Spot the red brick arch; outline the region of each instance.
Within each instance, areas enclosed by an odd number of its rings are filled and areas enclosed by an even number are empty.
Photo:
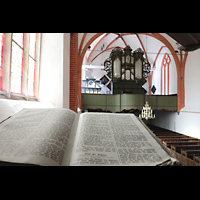
[[[77,107],[81,108],[81,75],[83,59],[88,48],[92,43],[95,40],[103,34],[105,33],[98,33],[90,39],[87,43],[83,48],[82,52],[79,50],[78,52],[78,33],[73,33],[72,35],[71,33],[70,44],[70,105],[70,109],[76,111],[77,113]],[[82,40],[81,45],[82,47],[83,42]],[[84,39],[86,35],[84,33]]]
[[[70,109],[77,111],[77,107],[81,108],[81,75],[83,59],[87,50],[87,49],[92,43],[94,41],[104,33],[98,33],[91,37],[84,47],[83,48],[82,53],[78,48],[78,33],[73,33],[71,34],[70,47]],[[187,57],[187,53],[186,53],[183,61],[179,59],[177,55],[175,54],[175,50],[166,38],[164,38],[161,34],[157,33],[142,33],[144,34],[155,38],[160,41],[168,48],[172,55],[174,59],[176,65],[177,73],[177,91],[178,101],[177,103],[178,107],[178,111],[180,111],[185,105],[185,100],[184,81],[184,77],[185,65]],[[84,34],[83,38],[84,38],[81,42],[81,46],[83,46],[84,39],[86,38],[86,34]],[[132,33],[127,33],[130,34]]]

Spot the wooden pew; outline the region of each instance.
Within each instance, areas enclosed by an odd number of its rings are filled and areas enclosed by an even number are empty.
[[[162,136],[180,136],[180,134],[167,132],[157,132],[153,131],[154,133],[157,137]]]
[[[161,139],[166,138],[191,138],[189,136],[177,135],[173,136],[172,134],[172,136],[168,135],[164,135],[162,136],[157,136]]]
[[[164,138],[161,140],[166,141],[199,141],[199,139],[195,138],[181,137],[175,137],[171,138]]]
[[[194,153],[197,157],[199,155],[200,157],[200,150],[183,150],[182,148],[181,153],[182,155],[187,157],[191,159],[193,159],[193,158]]]
[[[183,158],[183,156],[181,154],[181,150],[200,150],[200,145],[171,145],[171,149],[170,151],[182,164]]]
[[[181,149],[186,150],[200,150],[200,145],[171,145],[171,149],[174,151],[179,152],[177,153],[181,153]]]
[[[169,141],[163,141],[163,144],[168,147],[170,147],[172,145],[200,145],[200,141],[180,141],[182,142],[178,141],[174,142],[173,140],[173,142]]]
[[[183,165],[188,166],[200,166],[200,139],[199,139],[189,136],[172,131],[168,130],[158,127],[152,125],[148,125],[149,127],[153,132],[162,142],[168,149]]]
[[[195,141],[199,141],[199,139],[195,138],[163,138],[162,141],[165,142],[184,142]]]
[[[196,156],[198,155],[194,155],[193,158],[195,167],[196,166],[200,166],[200,155]]]
[[[186,166],[195,166],[195,162],[193,158],[195,156],[200,156],[200,150],[183,150],[182,148],[181,152],[182,158],[182,164]]]

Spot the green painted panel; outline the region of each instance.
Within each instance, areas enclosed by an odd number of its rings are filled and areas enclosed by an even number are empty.
[[[172,111],[178,110],[177,109],[177,96],[173,96],[151,95],[133,94],[127,94],[119,95],[121,94],[113,95],[108,95],[88,94],[82,94],[82,109],[84,110],[88,108],[99,108],[109,110],[113,112],[119,111],[125,109],[129,109],[133,108],[142,110],[143,106],[145,105],[145,101],[147,100],[152,109],[159,109],[157,110],[164,109]]]
[[[143,106],[144,105],[137,105],[129,106],[131,105],[127,106],[129,105],[123,105],[125,106],[121,106],[121,110],[127,109],[125,110],[133,109],[137,109],[142,110]]]
[[[106,95],[94,94],[86,94],[82,95],[82,105],[106,105]]]
[[[121,111],[120,106],[107,106],[106,110],[108,110],[112,112],[114,112]]]
[[[157,107],[176,107],[177,105],[177,96],[158,96],[157,101]]]
[[[145,104],[147,100],[149,104],[152,109],[157,109],[157,96],[151,95],[147,95],[146,97]]]
[[[106,99],[107,106],[110,105],[118,105],[119,107],[120,103],[120,95],[119,94],[117,95],[106,95],[107,98]]]
[[[106,106],[101,106],[103,105],[99,106],[93,105],[94,106],[90,105],[82,105],[82,110],[93,109],[101,109],[106,110]]]
[[[143,106],[144,104],[144,95],[140,94],[124,94],[122,95],[121,96],[121,105],[124,106],[129,106],[133,107],[138,106]]]

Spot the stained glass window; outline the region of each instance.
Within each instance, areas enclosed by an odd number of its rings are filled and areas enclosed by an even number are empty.
[[[36,40],[37,34],[35,33],[30,33],[30,37],[29,52],[29,62],[28,79],[28,95],[30,96],[34,96],[34,83],[35,75],[36,59]]]
[[[4,33],[0,33],[0,90],[2,90],[2,84],[3,70],[3,54],[4,40]]]
[[[22,79],[23,61],[23,57],[24,39],[24,33],[13,33],[12,44],[12,53],[11,70],[11,92],[21,94],[22,92]]]

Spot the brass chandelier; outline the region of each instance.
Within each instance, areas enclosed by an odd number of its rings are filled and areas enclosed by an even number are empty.
[[[154,119],[155,118],[155,114],[152,113],[152,110],[147,101],[146,102],[146,103],[142,110],[142,112],[139,116],[140,119],[142,119],[142,118],[147,120],[150,119]]]

